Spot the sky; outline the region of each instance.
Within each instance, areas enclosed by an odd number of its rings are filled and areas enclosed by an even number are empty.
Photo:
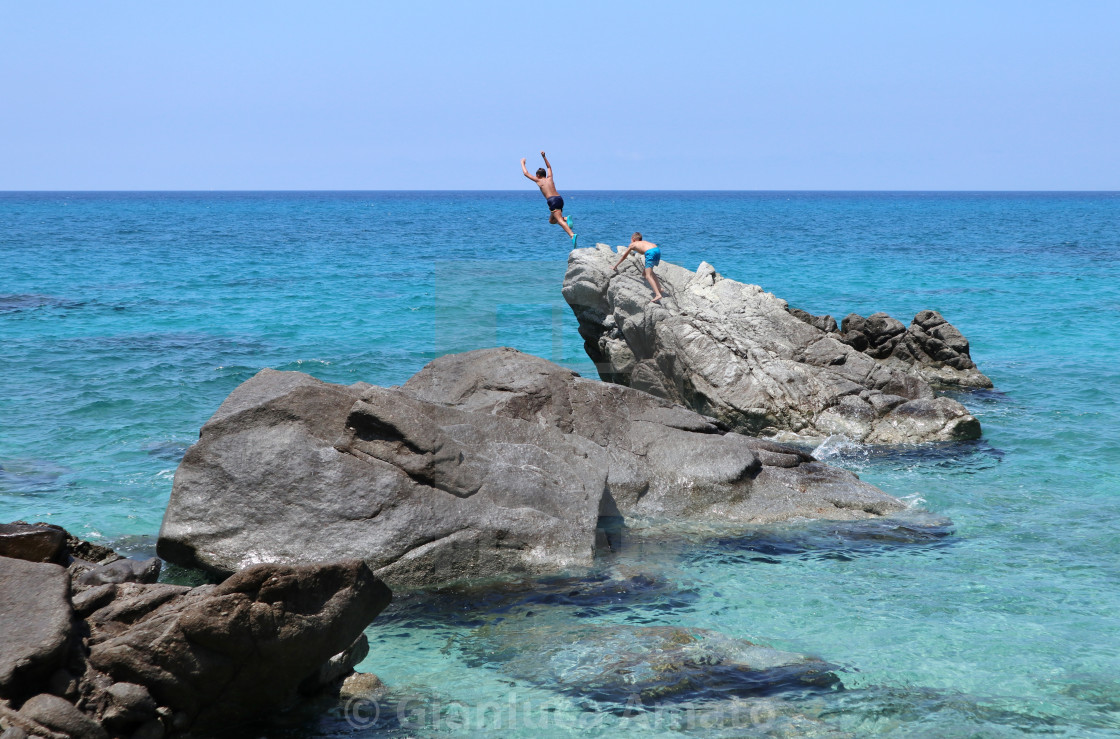
[[[0,0],[0,190],[515,190],[533,186],[519,174],[522,156],[534,170],[547,150],[561,191],[600,189],[865,190],[1120,190],[1120,0],[753,1],[434,2],[423,0],[212,1]]]

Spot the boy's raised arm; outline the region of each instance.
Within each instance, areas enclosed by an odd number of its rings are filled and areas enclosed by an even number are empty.
[[[551,166],[544,151],[541,151],[541,155],[545,163],[548,175],[550,178],[552,175]]]
[[[528,172],[526,165],[526,159],[522,157],[521,162],[521,166],[524,176],[536,182],[536,178]]]

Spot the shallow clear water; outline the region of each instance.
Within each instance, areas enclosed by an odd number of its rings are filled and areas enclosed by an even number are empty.
[[[952,535],[918,542],[869,540],[823,526],[701,537],[627,536],[627,545],[603,562],[611,573],[649,574],[657,586],[573,603],[540,597],[511,605],[446,599],[447,612],[396,604],[369,629],[373,651],[362,667],[381,676],[393,691],[376,720],[360,706],[311,719],[295,715],[271,732],[293,736],[465,733],[541,736],[563,733],[800,736],[1115,736],[1120,734],[1120,338],[1120,194],[578,193],[564,193],[583,243],[625,243],[635,228],[662,246],[665,259],[692,268],[706,259],[727,277],[758,284],[813,314],[886,311],[906,323],[919,309],[938,309],[971,340],[973,357],[998,391],[959,396],[985,427],[981,443],[883,454],[833,440],[818,455],[954,523]],[[263,367],[303,371],[331,382],[397,384],[441,353],[501,344],[537,354],[595,376],[559,291],[568,245],[535,193],[0,194],[0,520],[44,520],[133,552],[151,551],[179,457],[230,390]],[[603,623],[701,628],[795,652],[814,654],[837,666],[846,690],[787,690],[768,695],[706,695],[649,706],[610,704],[573,690],[554,672],[531,677],[479,656],[477,627],[500,620],[562,625]]]

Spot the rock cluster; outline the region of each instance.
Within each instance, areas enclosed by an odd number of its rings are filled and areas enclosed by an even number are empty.
[[[289,705],[301,694],[312,693],[347,676],[368,650],[363,630],[389,602],[391,592],[358,560],[302,567],[261,565],[241,571],[221,584],[192,587],[154,583],[159,567],[113,555],[109,550],[74,539],[56,526],[15,524],[0,527],[0,635],[0,723],[5,736],[160,739],[228,727]],[[94,567],[74,554],[99,554],[110,562]]]
[[[789,310],[787,303],[757,287],[722,278],[709,263],[702,263],[695,273],[665,262],[656,270],[667,297],[661,304],[650,303],[650,292],[636,263],[624,264],[617,273],[611,268],[618,256],[606,245],[571,251],[562,293],[577,317],[586,348],[604,380],[637,388],[689,407],[744,433],[781,439],[826,437],[837,433],[865,443],[894,444],[973,439],[980,437],[980,424],[958,401],[936,395],[931,384],[982,387],[992,384],[972,365],[965,338],[936,312],[922,311],[909,329],[881,313],[866,319],[849,315],[839,331],[833,318]]]
[[[299,373],[265,370],[238,387],[205,425],[178,467],[157,550],[168,561],[225,574],[257,562],[327,561],[358,556],[391,586],[413,586],[513,573],[539,574],[591,565],[600,515],[753,522],[806,518],[858,519],[884,515],[905,508],[900,501],[791,447],[727,432],[714,420],[638,390],[585,379],[555,364],[509,349],[489,349],[437,358],[400,389],[331,385]]]
[[[952,388],[993,388],[991,380],[980,372],[971,358],[968,340],[937,311],[923,310],[915,316],[909,327],[885,313],[876,313],[866,318],[854,313],[845,317],[838,328],[832,316],[813,316],[804,311],[792,308],[788,311],[796,317],[826,332],[835,334],[838,340],[898,371],[917,376],[935,387]]]

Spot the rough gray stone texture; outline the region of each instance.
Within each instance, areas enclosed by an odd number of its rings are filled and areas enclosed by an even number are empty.
[[[883,515],[904,508],[900,501],[791,447],[727,432],[710,419],[641,391],[582,378],[552,363],[507,348],[447,356],[432,362],[400,390],[368,386],[364,391],[323,383],[305,375],[265,370],[239,387],[207,424],[177,470],[159,541],[159,554],[170,561],[226,573],[259,561],[297,562],[359,557],[391,585],[423,586],[474,577],[548,573],[592,564],[599,515],[767,522],[799,517],[849,519]]]
[[[715,421],[668,401],[629,387],[586,379],[552,362],[508,348],[479,350],[437,358],[415,375],[401,389],[421,399],[479,413],[515,418],[587,439],[600,448],[601,463],[607,471],[607,488],[599,511],[604,515],[753,522],[772,522],[798,517],[846,520],[887,514],[904,508],[900,501],[861,481],[852,473],[817,462],[810,454],[775,442],[725,432]]]
[[[876,313],[866,318],[854,313],[844,318],[838,329],[830,316],[816,317],[791,308],[791,313],[823,329],[838,334],[839,340],[899,371],[920,377],[935,387],[958,388],[993,388],[991,380],[980,372],[971,358],[968,340],[937,311],[925,310],[918,313],[908,327],[885,313]],[[821,319],[832,321],[831,328],[825,328]]]
[[[600,448],[583,439],[523,421],[467,412],[419,400],[402,392],[377,387],[349,388],[320,382],[306,375],[265,370],[237,388],[202,429],[199,442],[188,450],[178,470],[158,542],[159,554],[170,561],[227,573],[256,562],[307,562],[362,557],[378,576],[392,584],[422,584],[514,572],[538,572],[591,563],[599,502],[605,486],[606,468],[588,458]]]
[[[81,573],[75,580],[75,584],[83,588],[88,587],[94,587],[107,584],[117,584],[126,582],[145,583],[155,583],[158,579],[162,564],[158,558],[153,557],[146,560],[121,559],[95,566]]]
[[[296,699],[298,687],[333,657],[349,648],[390,600],[390,592],[359,559],[332,564],[303,567],[260,565],[241,571],[219,585],[186,589],[161,602],[146,599],[137,609],[116,608],[114,614],[127,620],[116,629],[102,612],[113,608],[117,601],[91,615],[90,668],[116,682],[97,699],[84,701],[109,725],[145,721],[154,707],[145,695],[176,717],[172,727],[199,732],[221,728],[286,707]],[[130,588],[142,598],[143,591],[161,586],[132,584],[117,589]]]
[[[69,599],[70,589],[69,577],[65,569],[57,564],[32,562],[0,556],[0,698],[29,695],[42,685],[63,662],[71,637],[73,615]]]
[[[906,364],[900,349],[879,360],[841,340],[844,334],[829,331],[835,321],[809,316],[807,322],[790,313],[786,303],[756,286],[725,279],[705,262],[694,273],[664,261],[656,270],[667,296],[660,305],[650,303],[651,294],[636,261],[630,260],[615,272],[610,268],[618,256],[609,246],[572,250],[562,293],[577,317],[586,348],[604,380],[637,388],[684,405],[745,433],[782,439],[826,437],[837,433],[865,443],[902,444],[979,438],[981,425],[958,401],[936,396],[919,365]],[[916,325],[927,334],[944,336],[940,343],[966,350],[932,311],[919,314]],[[896,339],[895,348],[918,343]],[[921,345],[935,351],[929,341]]]
[[[54,562],[60,558],[66,540],[65,533],[60,528],[18,523],[0,524],[0,556],[27,560],[33,562]]]
[[[191,587],[128,581],[139,572],[145,579],[154,571],[150,564],[123,559],[110,550],[83,542],[58,529],[67,543],[58,558],[71,561],[75,550],[118,566],[103,572],[111,581],[74,593],[73,582],[89,574],[57,565],[0,557],[0,728],[8,736],[154,739],[203,735],[282,710],[331,683],[339,684],[369,650],[363,630],[389,602],[392,593],[359,559],[304,567],[261,565],[239,572],[220,585]]]
[[[81,711],[73,704],[60,697],[47,694],[40,694],[28,699],[20,709],[19,716],[37,727],[44,727],[51,732],[74,739],[109,739],[109,734],[92,718]]]

